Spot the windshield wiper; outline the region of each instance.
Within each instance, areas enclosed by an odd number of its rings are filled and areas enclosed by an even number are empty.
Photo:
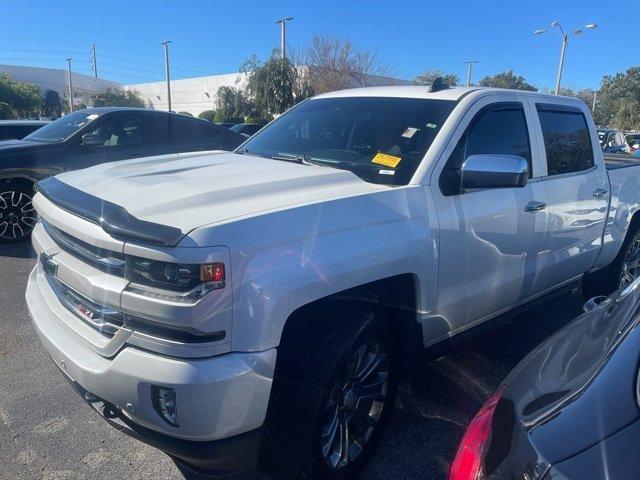
[[[295,154],[279,153],[270,157],[275,160],[280,160],[284,161],[295,162],[304,165],[313,165],[326,167],[330,167],[332,166],[327,164],[336,163],[329,160],[325,160],[315,159],[308,156],[300,154]]]

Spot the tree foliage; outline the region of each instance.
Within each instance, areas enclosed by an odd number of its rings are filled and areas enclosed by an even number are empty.
[[[47,90],[44,100],[43,107],[43,111],[45,116],[50,117],[60,117],[62,114],[62,104],[59,93],[54,90]]]
[[[130,107],[147,108],[148,106],[147,102],[144,98],[141,93],[135,90],[125,90],[118,88],[108,88],[104,93],[98,94],[92,97],[94,107]]]
[[[217,113],[213,110],[205,110],[198,115],[198,118],[206,120],[213,122],[215,121],[215,115]]]
[[[460,80],[458,76],[454,74],[450,73],[445,73],[439,70],[428,70],[414,79],[414,83],[420,85],[432,85],[434,80],[439,77],[443,78],[444,83],[450,86],[457,86],[460,84]]]
[[[629,68],[626,72],[604,77],[598,94],[594,116],[597,123],[620,129],[627,129],[640,130],[640,66]]]
[[[515,74],[512,69],[492,76],[486,76],[480,80],[479,85],[483,86],[518,90],[537,91],[537,87],[527,83],[524,77]]]
[[[263,63],[253,56],[246,60],[241,68],[247,75],[247,92],[251,105],[257,111],[247,112],[247,116],[259,117],[269,121],[276,114],[281,114],[302,99],[298,97],[298,86],[299,78],[297,69],[288,58],[282,58],[280,50],[276,49],[272,53],[269,59]]]
[[[214,118],[215,122],[236,123],[240,123],[244,122],[244,118],[252,113],[255,109],[244,91],[233,87],[223,86],[218,89],[216,95],[216,109]]]
[[[6,74],[0,74],[0,104],[7,105],[1,109],[3,115],[7,116],[12,115],[15,117],[25,117],[38,116],[43,105],[43,101],[39,87],[31,83],[16,81]]]
[[[389,67],[381,60],[377,50],[357,47],[348,39],[315,35],[295,60],[297,64],[309,66],[306,75],[309,87],[317,94],[356,87],[377,86],[388,84]]]

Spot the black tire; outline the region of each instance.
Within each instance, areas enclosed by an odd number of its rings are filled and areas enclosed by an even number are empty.
[[[20,242],[28,239],[37,221],[37,214],[32,204],[32,199],[34,195],[33,185],[26,182],[12,181],[0,182],[0,243],[7,243]]]
[[[383,435],[393,404],[397,387],[398,371],[397,342],[392,330],[377,311],[368,307],[329,304],[309,321],[299,321],[297,326],[286,331],[278,353],[278,361],[267,418],[265,422],[262,456],[262,466],[282,472],[293,478],[341,480],[355,478],[364,467]],[[343,386],[350,372],[359,370],[354,360],[364,351],[362,358],[371,359],[371,366],[377,362],[379,352],[387,352],[387,362],[380,360],[381,370],[367,380],[350,380]],[[331,431],[348,431],[346,439],[362,435],[363,448],[358,452],[359,444],[347,442],[352,458],[345,462],[340,452],[340,437],[331,442]],[[384,384],[384,378],[387,384],[376,401],[359,397],[366,388],[369,393],[375,383]],[[335,424],[335,429],[328,427]]]
[[[599,271],[586,275],[583,281],[582,290],[584,299],[589,299],[599,295],[608,295],[625,286],[640,275],[640,268],[636,268],[631,271],[625,268],[631,258],[629,257],[639,253],[638,248],[640,245],[640,224],[635,224],[630,227],[628,232],[622,245],[620,251],[612,263],[607,267]]]

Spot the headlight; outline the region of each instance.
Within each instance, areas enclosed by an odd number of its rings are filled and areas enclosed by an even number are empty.
[[[149,296],[164,298],[175,301],[193,301],[198,299],[213,290],[224,288],[226,284],[224,264],[219,262],[208,264],[179,264],[148,259],[129,255],[126,259],[125,278],[131,282],[128,289]]]

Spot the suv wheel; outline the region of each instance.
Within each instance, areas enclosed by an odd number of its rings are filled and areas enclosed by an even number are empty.
[[[342,480],[355,477],[362,469],[380,441],[394,402],[398,373],[397,351],[393,331],[376,312],[344,305],[333,306],[310,322],[293,337],[285,338],[280,351],[265,430],[263,456],[270,466],[284,471],[294,478]]]
[[[30,235],[38,219],[37,214],[32,204],[33,188],[25,184],[14,182],[0,184],[0,243],[16,242],[26,240]]]

